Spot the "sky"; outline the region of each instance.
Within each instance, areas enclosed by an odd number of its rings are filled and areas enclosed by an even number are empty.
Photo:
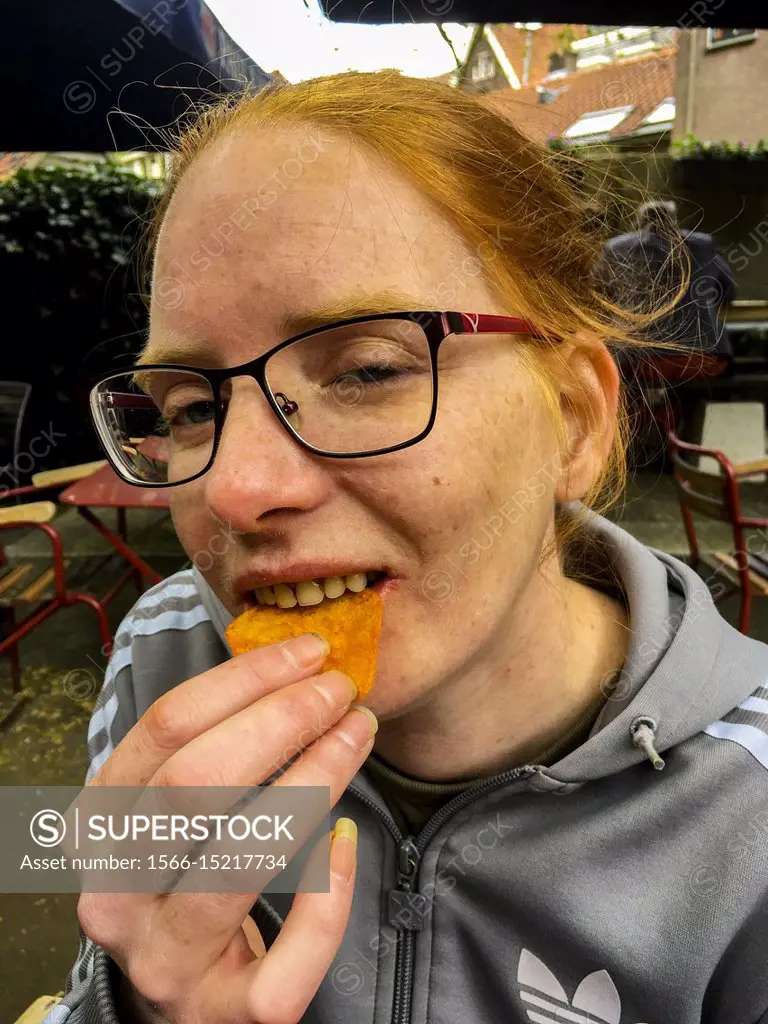
[[[432,77],[453,70],[455,62],[449,46],[441,37],[436,27],[429,24],[375,26],[331,23],[321,15],[316,0],[259,0],[207,0],[208,5],[234,40],[267,72],[278,70],[291,82],[350,69],[368,71],[396,67],[406,74],[421,77]],[[447,24],[445,28],[461,59],[464,55],[473,27]]]

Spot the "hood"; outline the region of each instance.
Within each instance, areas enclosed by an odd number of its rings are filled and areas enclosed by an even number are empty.
[[[572,509],[600,553],[600,575],[616,578],[627,598],[632,633],[625,666],[586,743],[550,768],[541,769],[532,783],[542,788],[565,791],[582,783],[616,773],[666,751],[703,731],[745,700],[768,678],[768,647],[737,632],[720,615],[712,599],[724,590],[724,583],[714,574],[707,581],[674,557],[641,544],[620,527],[576,504]],[[212,623],[228,650],[224,632],[232,617],[195,568],[194,579]]]
[[[586,529],[598,539],[627,597],[632,634],[624,668],[612,697],[607,700],[588,741],[550,769],[544,769],[535,781],[543,788],[565,790],[578,784],[617,773],[646,759],[652,751],[632,742],[638,723],[644,719],[651,725],[651,741],[659,755],[710,727],[752,694],[768,676],[768,647],[734,630],[721,616],[712,600],[725,590],[725,583],[713,572],[706,580],[673,556],[645,546],[621,528],[586,510],[580,511]]]

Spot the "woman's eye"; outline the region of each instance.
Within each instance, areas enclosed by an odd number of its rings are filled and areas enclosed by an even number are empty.
[[[198,401],[186,404],[174,411],[168,418],[170,425],[180,427],[190,425],[197,425],[212,422],[214,418],[214,403],[211,401]]]
[[[355,380],[365,384],[381,384],[388,380],[401,375],[406,372],[403,368],[387,365],[369,366],[360,366],[345,371],[337,376],[337,380]]]

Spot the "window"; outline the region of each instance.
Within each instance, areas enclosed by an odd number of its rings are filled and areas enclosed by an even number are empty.
[[[536,86],[538,102],[543,105],[550,103],[563,93],[567,87],[566,85],[558,89],[556,88],[550,88],[543,86]]]
[[[494,77],[496,70],[495,62],[491,54],[485,51],[478,54],[471,70],[471,77],[472,81],[482,81]]]
[[[674,97],[668,97],[662,101],[659,105],[648,114],[643,123],[649,125],[659,124],[674,121],[675,115],[676,105]]]
[[[657,45],[654,39],[651,38],[644,41],[632,44],[616,49],[615,54],[617,58],[625,58],[638,55],[656,49]]]
[[[597,136],[606,134],[619,125],[634,108],[633,106],[624,106],[624,107],[608,109],[584,114],[562,134],[567,138],[580,138],[588,136]]]
[[[611,57],[604,53],[599,53],[584,57],[578,56],[577,69],[581,70],[592,67],[604,66],[612,63]]]
[[[757,37],[757,28],[737,28],[733,29],[721,28],[707,28],[707,35],[706,48],[710,50],[734,44],[749,42],[754,41]]]

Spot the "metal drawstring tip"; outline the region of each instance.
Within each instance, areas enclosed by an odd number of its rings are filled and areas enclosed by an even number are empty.
[[[629,728],[633,744],[645,754],[656,771],[664,770],[665,763],[655,748],[655,738],[656,724],[654,720],[646,717],[641,717],[634,720]]]

